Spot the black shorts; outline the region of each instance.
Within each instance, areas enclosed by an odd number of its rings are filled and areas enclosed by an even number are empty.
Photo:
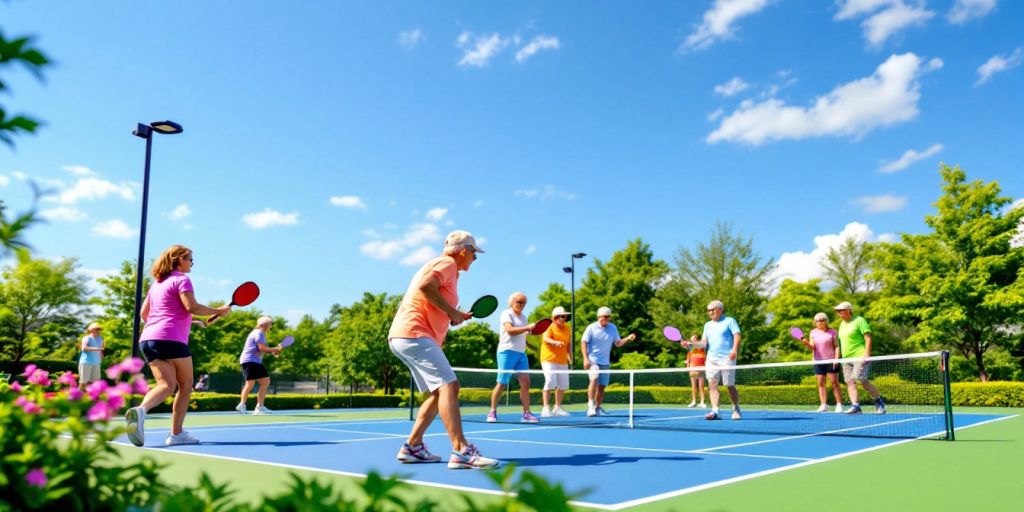
[[[817,364],[813,365],[813,370],[815,375],[825,375],[828,373],[834,374],[839,372],[839,365],[835,363],[826,363],[824,364]]]
[[[178,341],[162,340],[147,340],[140,342],[140,346],[142,354],[147,363],[151,363],[157,360],[163,360],[168,361],[174,359],[187,358],[192,356],[187,344]]]
[[[245,381],[255,380],[270,377],[266,368],[262,363],[249,362],[241,364],[241,369],[244,382]]]

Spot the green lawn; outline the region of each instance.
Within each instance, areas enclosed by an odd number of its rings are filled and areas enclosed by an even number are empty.
[[[898,510],[903,512],[970,511],[1018,511],[1024,509],[1024,409],[958,408],[956,411],[1019,415],[1015,418],[958,431],[956,442],[916,441],[769,475],[632,508],[636,511],[668,510],[694,512],[705,511],[804,511],[853,512]],[[229,482],[240,498],[253,500],[262,493],[280,492],[287,482],[287,474],[280,467],[251,463],[241,473],[238,462],[191,456],[173,452],[122,447],[121,451],[127,461],[147,455],[168,464],[165,474],[172,482],[187,483],[195,481],[200,470],[207,471],[217,482]],[[370,412],[342,411],[305,416],[280,414],[259,418],[259,422],[315,421],[336,421],[340,419],[407,417],[407,412]],[[456,492],[433,488],[408,489],[409,496],[425,496],[442,504],[437,510],[449,510],[461,500]],[[231,415],[197,415],[189,415],[187,426],[252,423],[254,418]],[[354,478],[311,471],[295,471],[303,476],[318,478],[344,488],[355,486]],[[153,418],[146,425],[154,428],[168,427],[168,420]],[[699,475],[680,476],[681,480],[699,479]],[[493,499],[481,493],[477,500]]]

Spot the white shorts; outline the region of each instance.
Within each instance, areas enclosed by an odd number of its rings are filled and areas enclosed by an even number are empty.
[[[430,338],[417,338],[413,339],[401,338],[391,338],[389,342],[389,348],[409,369],[420,392],[433,392],[442,386],[458,380],[441,347]]]
[[[79,371],[79,379],[80,385],[97,381],[101,379],[101,374],[100,365],[91,365],[93,364],[80,363],[78,367]]]
[[[733,369],[736,365],[736,361],[727,357],[721,358],[708,356],[706,360],[706,374],[709,385],[716,385],[716,383],[726,386],[735,386],[735,370]]]
[[[549,362],[542,362],[541,365],[544,372],[545,381],[543,388],[545,390],[555,389],[566,390],[569,388],[569,374],[561,372],[555,373],[555,371],[562,370],[568,370],[568,365]]]

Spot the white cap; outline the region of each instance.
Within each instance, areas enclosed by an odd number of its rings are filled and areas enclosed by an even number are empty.
[[[606,316],[611,317],[612,313],[611,309],[607,307],[600,307],[598,310],[597,314],[598,318],[603,317],[601,316]]]
[[[826,313],[822,312],[817,313],[813,316],[814,321],[819,321],[821,320],[828,321],[829,319]]]
[[[569,316],[570,314],[561,306],[556,306],[552,311],[551,316],[552,318],[560,316]]]
[[[461,230],[456,230],[447,235],[444,246],[446,247],[465,246],[471,247],[475,251],[479,253],[484,253],[485,251],[479,247],[473,235],[467,231]]]
[[[102,330],[102,326],[98,323],[97,322],[93,322],[87,327],[87,331],[92,331],[90,330],[98,329]]]
[[[853,306],[850,302],[844,301],[834,307],[833,309],[837,311],[847,310],[851,311],[853,310]]]
[[[265,325],[272,324],[273,320],[271,317],[267,316],[262,316],[258,318],[256,323],[257,327],[261,327]]]

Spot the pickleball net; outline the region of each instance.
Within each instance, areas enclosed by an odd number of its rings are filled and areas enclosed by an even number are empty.
[[[705,375],[706,367],[623,370],[600,370],[608,376],[602,407],[607,414],[587,416],[587,387],[594,373],[587,370],[566,370],[555,372],[567,375],[570,383],[561,407],[570,415],[542,417],[540,425],[603,428],[620,428],[749,433],[778,435],[841,436],[899,438],[954,438],[948,372],[948,352],[931,352],[852,359],[739,365],[732,368],[740,400],[741,420],[731,420],[732,407],[726,386],[720,386],[720,420],[705,420],[710,408],[710,396],[705,385],[705,408],[691,407],[691,375]],[[530,383],[531,411],[541,417],[541,390],[545,382],[544,370],[513,372],[482,368],[455,368],[459,383],[463,420],[467,422],[486,422],[493,389],[499,374],[510,374],[507,391],[500,396],[496,420],[501,423],[520,423],[522,415],[518,374],[526,375]],[[815,364],[837,365],[844,412],[851,406],[843,373],[843,365],[868,362],[868,379],[880,392],[885,404],[885,414],[880,414],[867,390],[859,383],[858,390],[862,412],[858,414],[836,413],[831,383],[826,380],[827,412],[817,412],[820,402],[814,369]],[[551,405],[556,391],[551,390]]]

